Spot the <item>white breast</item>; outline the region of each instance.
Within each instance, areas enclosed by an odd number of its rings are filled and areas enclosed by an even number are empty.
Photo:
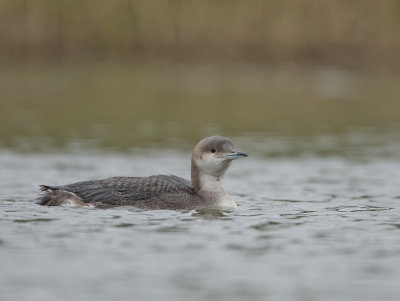
[[[235,202],[229,195],[225,194],[225,197],[221,198],[218,203],[219,208],[220,207],[227,208],[237,208],[237,204]]]

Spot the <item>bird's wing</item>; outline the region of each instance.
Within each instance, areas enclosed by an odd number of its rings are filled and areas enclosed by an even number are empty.
[[[118,205],[132,205],[136,201],[143,201],[154,198],[158,198],[164,194],[171,193],[180,193],[193,194],[193,189],[190,182],[182,178],[171,175],[158,175],[147,177],[115,177],[102,180],[98,180],[79,182],[64,186],[43,186],[42,190],[64,190],[75,194],[87,203],[102,203],[113,206]]]

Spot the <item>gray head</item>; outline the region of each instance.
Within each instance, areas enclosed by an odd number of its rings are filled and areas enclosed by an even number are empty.
[[[195,190],[200,189],[200,184],[199,180],[203,174],[205,175],[221,179],[232,161],[240,158],[247,157],[247,154],[235,150],[232,141],[228,138],[217,136],[212,136],[204,139],[199,142],[194,149],[192,155],[192,180]]]

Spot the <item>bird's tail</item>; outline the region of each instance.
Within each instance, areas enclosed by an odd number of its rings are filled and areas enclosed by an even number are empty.
[[[45,193],[43,193],[38,199],[38,200],[37,204],[45,206],[54,206],[65,205],[68,201],[68,204],[74,203],[78,204],[82,203],[82,201],[76,194],[67,191],[55,186],[40,185],[40,190]]]

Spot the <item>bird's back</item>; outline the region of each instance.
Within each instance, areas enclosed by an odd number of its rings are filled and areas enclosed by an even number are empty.
[[[51,206],[74,202],[80,205],[92,205],[98,207],[131,206],[147,209],[191,209],[201,207],[202,198],[195,193],[190,182],[182,178],[171,175],[159,175],[147,177],[116,177],[100,180],[96,180],[79,182],[63,186],[40,186],[45,193],[39,200],[39,204]]]

